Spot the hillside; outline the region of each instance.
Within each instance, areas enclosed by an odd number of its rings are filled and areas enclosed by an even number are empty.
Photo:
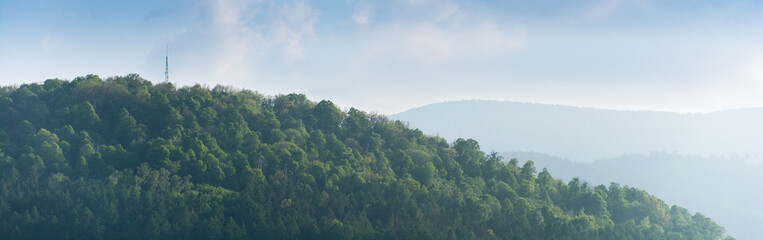
[[[428,134],[436,134],[449,140],[464,137],[479,139],[484,149],[501,152],[508,151],[530,151],[568,158],[574,161],[592,161],[602,158],[609,158],[627,154],[646,154],[652,152],[675,152],[687,155],[711,155],[740,156],[755,160],[763,156],[763,148],[759,147],[763,139],[763,108],[731,110],[700,114],[684,114],[665,112],[608,110],[541,104],[474,100],[449,102],[433,104],[413,109],[390,116],[393,119],[404,121]]]
[[[763,220],[763,211],[756,200],[763,196],[763,192],[757,185],[763,160],[763,149],[759,146],[763,138],[763,108],[730,110],[699,114],[686,114],[646,111],[621,111],[541,104],[474,100],[432,104],[390,116],[390,118],[404,121],[428,134],[435,134],[450,140],[465,137],[478,138],[483,149],[498,151],[507,159],[533,160],[538,168],[546,167],[558,177],[567,181],[576,177],[594,184],[606,184],[614,182],[646,190],[673,204],[677,204],[707,214],[739,239],[755,239],[763,234],[756,224]]]
[[[136,75],[101,79],[93,74],[70,81],[55,80],[0,89],[0,237],[7,239],[431,239],[723,239],[724,229],[700,213],[691,215],[687,209],[669,205],[642,190],[616,184],[591,186],[575,178],[566,183],[556,179],[545,169],[538,172],[531,161],[519,166],[517,160],[503,161],[498,154],[484,154],[475,140],[458,139],[452,142],[406,127],[404,123],[353,109],[345,113],[329,101],[312,102],[299,93],[269,97],[254,92],[223,87],[208,88],[197,86],[177,88],[171,84],[152,84]]]
[[[759,226],[763,219],[763,202],[759,201],[763,196],[763,191],[758,184],[763,181],[763,164],[747,162],[739,158],[687,156],[671,153],[660,153],[625,155],[613,158],[603,159],[592,162],[578,162],[542,154],[527,152],[507,152],[500,154],[506,158],[514,158],[533,161],[537,168],[546,168],[558,178],[564,180],[569,180],[577,177],[592,184],[607,184],[614,182],[646,190],[671,204],[677,204],[705,214],[726,228],[728,232],[739,239],[756,239],[763,235],[763,230]]]

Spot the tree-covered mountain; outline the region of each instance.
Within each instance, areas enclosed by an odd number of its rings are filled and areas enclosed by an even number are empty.
[[[68,81],[52,79],[40,84],[1,87],[0,96],[0,237],[7,239],[431,239],[722,239],[725,230],[700,213],[692,215],[685,208],[669,205],[642,190],[616,184],[591,186],[575,178],[566,183],[554,178],[546,169],[537,172],[532,161],[519,166],[516,159],[506,162],[496,153],[484,154],[476,141],[459,139],[451,143],[442,138],[429,136],[398,121],[354,109],[344,112],[329,101],[313,102],[298,94],[269,97],[254,92],[218,86],[212,89],[199,86],[177,88],[171,84],[152,84],[136,75],[101,79],[93,74]]]

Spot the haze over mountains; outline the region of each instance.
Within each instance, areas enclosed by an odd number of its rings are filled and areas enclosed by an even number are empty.
[[[608,110],[541,104],[489,101],[458,101],[433,104],[392,115],[391,118],[404,121],[428,134],[437,134],[451,141],[459,137],[470,137],[478,140],[485,151],[495,150],[507,159],[517,158],[521,162],[533,160],[538,169],[547,168],[557,178],[568,181],[575,177],[593,184],[607,184],[614,182],[644,189],[661,197],[670,204],[678,204],[703,213],[727,228],[729,233],[740,239],[755,239],[763,234],[757,226],[763,221],[763,206],[757,200],[763,198],[763,192],[758,185],[762,180],[763,164],[761,164],[763,133],[763,109],[759,108],[722,111],[698,114],[685,114],[666,112]]]
[[[763,108],[757,108],[721,111],[701,114],[684,114],[668,112],[604,110],[599,109],[527,103],[469,100],[432,104],[392,115],[392,118],[407,121],[410,125],[430,134],[437,134],[449,140],[459,137],[469,137],[480,140],[483,149],[487,151],[530,151],[568,158],[574,161],[589,161],[626,154],[660,152],[673,152],[692,155],[734,155],[754,160],[759,156],[763,156],[763,148],[759,147],[763,138]]]
[[[500,154],[507,159],[517,158],[523,161],[532,160],[539,169],[546,168],[551,172],[555,173],[554,177],[568,181],[575,177],[594,185],[602,184],[607,185],[614,182],[646,190],[658,196],[670,204],[678,204],[707,215],[723,226],[737,239],[758,239],[763,233],[759,227],[763,219],[763,190],[758,186],[763,180],[763,164],[750,162],[742,158],[689,156],[667,153],[633,154],[589,162],[574,162],[570,160],[532,152],[504,152]]]

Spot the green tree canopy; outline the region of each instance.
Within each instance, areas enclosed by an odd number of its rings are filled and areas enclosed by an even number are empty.
[[[177,88],[171,84],[152,84],[136,74],[104,79],[92,74],[69,81],[53,79],[41,83],[2,88],[0,92],[0,235],[2,239],[687,239],[724,239],[724,229],[705,216],[677,206],[670,206],[644,191],[614,183],[609,186],[590,186],[576,178],[565,184],[545,169],[537,173],[533,161],[504,160],[494,153],[484,154],[475,139],[459,139],[451,143],[408,127],[405,123],[352,108],[346,113],[327,99],[316,103],[300,93],[268,97],[255,92],[218,86],[211,89],[199,85]]]

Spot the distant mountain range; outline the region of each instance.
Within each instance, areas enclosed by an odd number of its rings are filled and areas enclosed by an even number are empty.
[[[658,152],[674,152],[682,154],[710,156],[714,155],[737,156],[755,160],[763,155],[763,108],[740,109],[698,114],[684,114],[668,112],[607,110],[544,104],[474,100],[466,100],[432,104],[395,114],[391,118],[404,121],[428,134],[435,134],[450,140],[459,137],[467,137],[479,140],[484,151],[530,151],[565,157],[575,161],[590,161],[628,154]]]

